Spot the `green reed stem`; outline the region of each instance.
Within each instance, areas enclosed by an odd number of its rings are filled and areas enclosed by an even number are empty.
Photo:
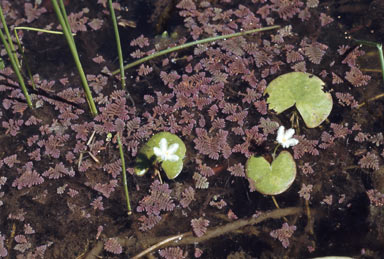
[[[131,208],[129,195],[127,183],[126,169],[125,165],[125,161],[124,157],[123,146],[120,138],[120,134],[121,133],[117,132],[117,137],[119,149],[120,156],[122,167],[123,182],[125,194],[127,204],[128,214],[129,215],[133,214],[132,213],[132,209]]]
[[[113,6],[112,5],[112,0],[108,0],[108,3],[112,19],[114,31],[115,33],[116,45],[118,54],[120,71],[121,76],[121,80],[122,88],[125,89],[126,89],[125,73],[124,72],[123,57],[122,52],[120,38],[117,23],[117,21]]]
[[[67,17],[65,10],[64,5],[62,0],[60,0],[60,8],[56,0],[51,0],[54,10],[60,23],[63,30],[64,35],[66,39],[75,62],[76,66],[80,76],[82,83],[86,96],[87,101],[90,109],[93,116],[96,116],[98,113],[96,106],[93,100],[91,92],[83,69],[80,60],[75,43]]]
[[[18,59],[16,55],[15,49],[13,45],[11,37],[6,23],[5,20],[1,6],[0,7],[0,18],[8,39],[8,43],[3,32],[1,28],[0,31],[0,37],[3,44],[5,48],[11,62],[14,72],[15,72],[23,93],[26,99],[28,106],[32,109],[33,109],[33,105],[31,100],[26,86],[22,75],[20,69],[20,67]]]
[[[167,49],[160,51],[143,58],[131,63],[124,66],[124,69],[128,69],[132,67],[136,66],[154,58],[173,52],[193,46],[200,44],[208,43],[213,41],[227,39],[231,38],[264,31],[280,28],[279,24],[273,26],[265,27],[261,28],[234,33],[231,34],[212,37],[187,43]],[[112,72],[112,76],[120,72],[120,69]]]
[[[384,82],[384,58],[382,44],[377,44],[376,46],[379,52],[379,54],[381,66],[382,75],[383,79],[383,84]]]
[[[380,61],[382,74],[383,82],[384,84],[384,58],[382,44],[383,43],[379,43],[370,41],[355,39],[353,40],[357,42],[357,43],[362,44],[367,46],[376,47],[378,49]]]

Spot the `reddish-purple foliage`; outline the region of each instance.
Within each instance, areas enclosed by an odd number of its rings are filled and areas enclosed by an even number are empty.
[[[15,120],[11,119],[7,122],[8,121],[3,121],[1,126],[7,129],[5,133],[5,134],[9,134],[13,136],[16,136],[19,132],[21,126],[23,125],[24,121],[22,120]]]
[[[325,196],[325,197],[321,202],[322,204],[326,204],[330,206],[331,204],[332,206],[333,199],[333,195],[327,195],[329,196]]]
[[[70,136],[68,134],[60,135],[55,134],[57,135],[50,135],[48,139],[49,140],[42,140],[38,142],[38,145],[41,147],[45,147],[45,151],[44,154],[48,156],[51,156],[55,158],[59,158],[60,154],[59,146],[60,147],[61,147],[68,141],[69,137]]]
[[[369,152],[361,158],[358,163],[359,164],[361,168],[370,168],[374,170],[378,170],[379,168],[379,158],[376,154]]]
[[[361,143],[368,140],[370,136],[371,135],[366,133],[360,132],[358,132],[354,139],[356,142]]]
[[[240,144],[235,145],[235,146],[232,151],[233,152],[239,152],[243,154],[247,157],[249,157],[253,154],[249,151],[250,146],[254,144],[259,145],[261,145],[266,139],[266,135],[263,134],[259,132],[259,128],[258,126],[254,126],[250,129],[246,129],[245,132],[245,136],[243,136],[243,138],[244,142]]]
[[[209,220],[207,220],[202,217],[201,217],[197,219],[192,219],[191,221],[191,225],[193,229],[193,231],[197,237],[199,237],[203,236],[206,232],[209,225]]]
[[[79,31],[87,31],[86,24],[88,20],[88,17],[83,17],[83,11],[81,11],[77,13],[70,13],[68,16],[68,21],[72,32],[75,33]]]
[[[207,189],[209,187],[209,183],[206,177],[201,175],[201,174],[195,172],[193,176],[193,178],[195,181],[195,187],[199,189]]]
[[[137,70],[138,74],[138,75],[143,76],[143,75],[145,76],[152,72],[153,70],[153,68],[147,65],[142,64]]]
[[[121,160],[119,159],[114,162],[106,164],[103,166],[103,170],[107,172],[107,173],[112,175],[113,178],[116,178],[121,172],[122,171],[121,166]]]
[[[328,46],[318,42],[307,43],[306,40],[303,40],[301,44],[303,48],[304,52],[304,53],[309,59],[312,63],[316,64],[320,64],[321,61],[328,47]]]
[[[323,27],[333,22],[334,20],[333,18],[329,16],[324,13],[321,13],[320,16],[321,26]]]
[[[76,197],[74,196],[78,195],[79,192],[77,190],[70,188],[69,189],[67,193],[71,198]]]
[[[0,231],[0,257],[6,257],[8,254],[7,250],[4,244],[5,238],[6,237],[2,235]]]
[[[337,139],[337,138],[341,138],[345,139],[347,136],[347,135],[352,133],[353,132],[346,127],[345,127],[341,124],[339,124],[331,123],[330,127],[332,128],[334,134],[334,138]]]
[[[347,64],[351,67],[355,67],[356,65],[356,61],[358,57],[364,55],[365,53],[364,51],[359,49],[360,47],[361,46],[357,46],[351,51],[350,52],[342,62],[342,64]],[[345,47],[340,49],[340,51],[345,51],[349,49],[349,46],[347,46]],[[339,54],[342,55],[344,54]]]
[[[227,142],[227,138],[228,132],[220,129],[215,135],[211,134],[209,134],[214,136],[209,136],[207,131],[205,129],[201,128],[196,128],[197,139],[194,139],[195,147],[201,154],[208,155],[209,158],[213,159],[218,160],[220,155],[219,152],[223,153],[225,149],[229,147],[228,143]],[[227,159],[229,157],[223,156]]]
[[[241,163],[237,163],[239,164],[236,164],[228,168],[228,171],[231,172],[231,175],[239,177],[245,177],[245,172],[244,167]]]
[[[358,103],[350,93],[346,93],[336,92],[335,95],[338,100],[338,103],[342,106],[350,106],[352,108],[356,108],[358,105]]]
[[[164,84],[170,86],[168,87],[173,87],[176,80],[180,79],[181,76],[175,71],[173,71],[167,74],[166,72],[162,71],[160,73],[160,77],[163,81]]]
[[[272,6],[272,10],[278,13],[278,14],[282,19],[287,20],[294,17],[295,15],[299,13],[300,9],[303,5],[303,4],[304,3],[299,0],[293,0],[289,1],[281,0],[271,0]]]
[[[15,165],[13,164],[20,163],[20,162],[21,161],[17,160],[17,154],[13,154],[13,155],[5,157],[3,160],[4,164],[5,164],[10,168],[11,168]]]
[[[92,19],[89,23],[88,21],[88,26],[89,26],[94,30],[99,30],[102,26],[104,21],[101,19],[96,18]],[[99,64],[101,63],[100,61]]]
[[[308,201],[310,198],[310,194],[312,190],[313,186],[312,184],[307,185],[303,184],[302,183],[302,187],[300,191],[298,192],[300,197],[301,197]]]
[[[218,197],[214,196],[212,200],[209,203],[210,206],[215,207],[218,209],[221,209],[228,205],[227,204],[224,199],[222,199],[218,200]]]
[[[31,226],[29,223],[28,224],[24,224],[24,233],[28,235],[29,234],[34,234],[35,232],[35,231]]]
[[[274,230],[270,232],[271,237],[272,237],[279,240],[282,244],[284,248],[287,248],[289,245],[289,239],[292,235],[296,229],[297,227],[293,225],[294,226],[289,226],[288,223],[283,223],[282,228]]]
[[[18,187],[16,188],[21,189],[25,187],[32,187],[33,185],[37,185],[42,183],[45,181],[44,180],[37,171],[33,170],[33,164],[32,162],[28,162],[20,169],[18,168],[17,170],[21,176],[14,180],[12,184],[13,187]]]
[[[378,147],[383,144],[384,144],[384,137],[382,133],[383,132],[380,132],[370,137],[369,141],[374,144]]]
[[[85,141],[89,138],[89,134],[90,130],[94,128],[94,123],[92,122],[85,122],[82,124],[72,124],[71,126],[72,130],[73,130],[77,133],[76,135],[76,139],[80,139],[84,141]]]
[[[21,209],[20,209],[16,211],[14,212],[16,213],[11,213],[8,215],[8,219],[12,219],[17,220],[23,222],[25,219],[25,214],[26,216],[27,212],[25,212],[23,208]]]
[[[60,163],[56,164],[54,169],[51,167],[42,174],[43,176],[48,178],[51,179],[58,179],[66,175],[72,177],[76,174],[75,173],[73,169],[67,169],[61,161]]]
[[[371,205],[378,207],[380,207],[384,206],[384,194],[375,189],[371,189],[366,192],[369,198]]]
[[[114,191],[118,181],[116,180],[110,180],[110,182],[106,184],[103,184],[99,183],[95,185],[93,189],[101,193],[107,198],[109,198],[111,193]]]
[[[293,148],[294,154],[294,158],[296,159],[300,159],[305,153],[309,153],[312,155],[319,155],[319,151],[316,149],[317,143],[318,145],[318,140],[309,140],[304,137],[306,136],[295,136],[295,137],[299,142],[299,144],[295,145]]]
[[[208,167],[205,163],[204,165],[200,159],[196,159],[196,163],[198,164],[200,174],[206,177],[209,177],[215,174],[213,170],[209,165]]]
[[[130,46],[140,46],[138,47],[143,48],[145,46],[149,46],[149,39],[145,37],[142,35],[139,36],[139,37],[135,39],[130,42]]]
[[[372,77],[368,75],[364,75],[359,68],[353,66],[350,71],[347,71],[345,75],[345,79],[349,81],[353,86],[358,87],[363,86],[368,84],[368,82],[371,78]]]
[[[99,197],[93,200],[90,205],[96,210],[104,210],[102,199],[104,197],[100,196]]]
[[[186,187],[182,193],[182,200],[181,198],[180,203],[183,208],[187,208],[190,204],[192,201],[196,200],[195,197],[195,190],[191,187]]]
[[[122,247],[116,238],[109,238],[104,244],[104,248],[105,250],[114,254],[121,254],[122,252]]]
[[[173,191],[169,189],[169,185],[165,183],[161,185],[160,181],[156,180],[151,184],[150,191],[150,195],[146,196],[139,202],[139,206],[138,206],[136,211],[141,212],[145,211],[149,215],[159,215],[162,210],[167,211],[171,211],[174,209],[175,205],[172,199],[170,194]]]
[[[178,247],[169,247],[159,250],[159,254],[162,258],[169,259],[182,259],[187,258],[187,254],[184,254],[182,249]]]
[[[32,244],[28,241],[24,235],[16,235],[14,239],[16,242],[17,243],[13,249],[18,251],[22,253],[23,253],[30,248],[31,248]]]
[[[40,148],[38,148],[33,151],[29,153],[28,154],[28,155],[31,160],[37,161],[41,161],[41,155]]]
[[[29,23],[30,23],[41,16],[41,14],[45,13],[47,11],[44,7],[40,8],[37,8],[37,4],[35,7],[30,3],[25,3],[24,6],[24,10],[26,18],[27,16],[26,22]]]
[[[138,228],[142,231],[146,231],[152,229],[156,224],[160,222],[161,218],[161,216],[152,214],[148,215],[149,216],[144,215],[138,218],[138,219],[141,223],[140,227]]]
[[[307,162],[306,161],[303,165],[299,165],[299,168],[302,170],[303,174],[307,175],[310,174],[314,173],[314,171],[311,165]]]

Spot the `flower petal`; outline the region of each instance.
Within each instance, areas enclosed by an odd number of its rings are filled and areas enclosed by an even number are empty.
[[[293,134],[294,136],[295,130],[292,128],[288,129],[285,133],[286,140],[287,139],[288,139],[292,138]]]
[[[162,152],[166,152],[168,147],[167,145],[167,141],[166,138],[162,138],[159,143],[159,146]]]
[[[163,153],[160,148],[156,147],[154,147],[153,150],[155,155],[159,157],[161,157]]]
[[[294,146],[298,144],[300,142],[296,139],[292,138],[287,141],[288,148],[290,146]]]
[[[276,138],[277,142],[281,144],[284,136],[284,130],[285,130],[284,126],[280,126],[277,132],[277,136]]]
[[[179,156],[178,156],[174,154],[170,155],[168,155],[166,160],[173,162],[175,162],[179,160]]]
[[[179,144],[177,143],[173,143],[175,144],[170,145],[167,151],[168,151],[169,154],[174,154],[177,150],[179,148]]]

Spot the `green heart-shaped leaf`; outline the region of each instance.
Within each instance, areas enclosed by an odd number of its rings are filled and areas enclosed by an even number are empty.
[[[136,174],[140,176],[145,174],[154,163],[159,163],[169,179],[174,179],[179,175],[182,170],[183,166],[183,161],[186,152],[186,148],[184,142],[177,136],[168,132],[160,132],[151,137],[145,145],[139,150],[134,170]],[[161,158],[156,156],[154,150],[155,147],[160,148],[160,142],[163,138],[166,140],[167,147],[171,147],[173,144],[178,143],[178,147],[174,153],[174,155],[178,156],[178,161],[172,161],[168,160],[162,161]]]
[[[312,128],[319,126],[329,115],[332,109],[333,103],[331,95],[322,91],[324,83],[321,79],[314,75],[302,72],[291,72],[280,76],[271,81],[264,92],[269,94],[267,101],[269,108],[274,110],[278,113],[282,112],[296,104],[296,107],[301,115],[307,127]]]
[[[290,187],[294,180],[296,176],[296,165],[294,160],[291,154],[287,151],[282,151],[277,157],[271,164],[263,157],[257,157],[251,156],[248,160],[246,164],[246,171],[247,177],[254,181],[254,186],[257,191],[263,194],[270,195],[276,195],[284,192]]]

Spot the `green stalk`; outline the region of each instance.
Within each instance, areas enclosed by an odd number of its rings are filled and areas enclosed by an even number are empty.
[[[121,46],[119,33],[117,24],[117,20],[115,14],[114,9],[112,5],[112,0],[109,0],[108,3],[112,19],[114,31],[115,33],[116,45],[118,54],[120,71],[121,77],[121,81],[122,87],[125,91],[126,88],[125,75],[124,71],[123,58]]]
[[[131,208],[129,194],[128,190],[127,181],[126,171],[124,155],[123,150],[123,146],[120,138],[120,134],[121,133],[117,132],[117,137],[119,149],[120,156],[122,167],[123,182],[125,194],[127,204],[128,214],[129,215],[133,214],[132,213],[132,209]]]
[[[379,52],[379,54],[381,66],[383,81],[384,84],[384,60],[383,51],[382,44],[377,44],[376,46]]]
[[[380,43],[364,40],[354,39],[353,40],[360,44],[366,45],[367,46],[376,47],[378,49],[380,61],[382,74],[383,80],[383,84],[384,82],[384,57],[383,53],[382,44]]]
[[[8,43],[3,32],[1,28],[0,30],[0,37],[3,44],[5,48],[11,62],[11,64],[15,73],[17,77],[23,93],[26,99],[28,106],[32,109],[33,109],[33,105],[32,103],[27,89],[22,75],[20,69],[19,65],[18,60],[14,51],[13,43],[12,45],[8,44]],[[3,27],[5,30],[7,35],[9,35],[9,33],[7,25],[5,22],[4,16],[1,7],[0,8],[0,16]],[[7,36],[9,41],[12,42],[10,36]]]
[[[60,0],[61,10],[56,0],[51,0],[54,10],[60,23],[63,30],[64,35],[66,39],[75,62],[76,66],[80,76],[82,83],[86,96],[87,101],[91,111],[92,115],[95,116],[98,114],[96,106],[93,100],[91,91],[90,91],[86,77],[80,61],[80,59],[76,47],[66,15],[64,5],[62,0]]]
[[[227,39],[235,37],[242,36],[249,34],[280,28],[279,24],[272,26],[249,30],[236,33],[231,34],[212,37],[187,43],[167,49],[160,51],[143,58],[131,63],[124,66],[124,69],[128,69],[132,67],[136,66],[154,58],[173,52],[186,48],[200,44],[202,44],[218,40]],[[112,72],[112,76],[120,72],[120,69]]]
[[[10,48],[12,52],[13,53],[16,53],[16,51],[13,44],[11,36],[9,32],[8,26],[6,24],[5,18],[3,14],[2,8],[0,6],[0,18],[3,25],[4,30],[6,34]],[[16,63],[20,70],[21,67],[18,59],[16,55],[17,54],[14,54],[14,56]]]

